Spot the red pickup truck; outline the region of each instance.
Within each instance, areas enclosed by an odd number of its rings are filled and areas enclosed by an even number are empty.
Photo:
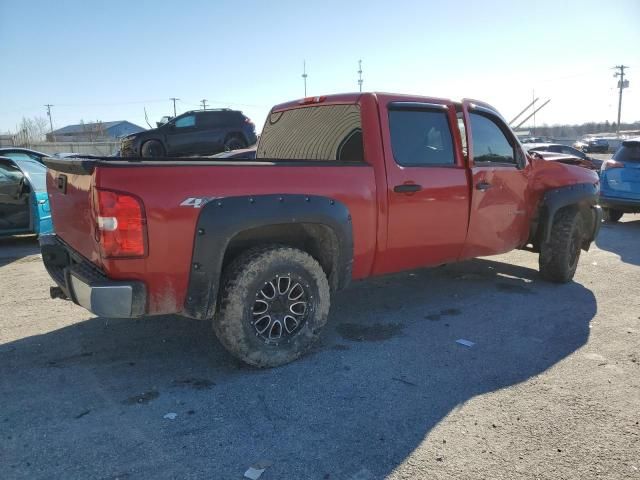
[[[364,93],[312,97],[275,106],[268,115],[254,160],[195,158],[140,159],[126,158],[48,160],[48,187],[56,235],[40,238],[44,264],[58,286],[51,289],[52,297],[68,298],[99,316],[124,317],[175,313],[212,322],[216,334],[229,351],[249,364],[263,367],[280,365],[295,359],[312,345],[327,320],[331,294],[355,279],[503,253],[518,248],[539,253],[541,276],[555,282],[567,282],[574,276],[581,249],[588,249],[598,232],[603,212],[597,205],[599,181],[594,171],[529,156],[497,111],[486,103],[381,93]]]

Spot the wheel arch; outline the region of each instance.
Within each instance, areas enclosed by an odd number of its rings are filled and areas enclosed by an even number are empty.
[[[583,218],[586,233],[582,248],[588,250],[591,242],[595,239],[599,231],[602,218],[602,209],[597,205],[598,193],[598,186],[588,183],[582,183],[552,189],[544,193],[539,206],[537,214],[531,222],[529,243],[533,244],[535,250],[539,251],[540,245],[549,241],[554,220],[559,211],[568,208],[575,208]]]
[[[196,227],[185,307],[185,314],[193,318],[204,319],[211,318],[215,312],[222,273],[225,267],[240,254],[250,248],[267,244],[289,245],[307,252],[318,261],[327,275],[331,289],[335,291],[345,287],[351,279],[353,255],[353,240],[351,218],[347,207],[337,200],[320,196],[282,194],[233,197],[210,199],[202,207]]]

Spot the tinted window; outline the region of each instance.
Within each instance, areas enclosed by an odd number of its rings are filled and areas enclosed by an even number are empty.
[[[364,160],[360,115],[360,111],[358,105],[325,105],[293,109],[270,114],[263,129],[257,149],[256,158],[303,160],[353,161],[360,162]]]
[[[470,117],[473,147],[474,162],[487,162],[516,164],[514,153],[514,149],[498,125],[491,119],[481,114],[471,113]]]
[[[221,128],[235,126],[239,125],[239,112],[208,112],[204,113],[198,114],[198,128]]]
[[[447,119],[447,112],[432,110],[414,110],[398,109],[389,111],[389,118],[391,141],[394,158],[399,165],[408,166],[441,165],[451,165],[455,163],[451,133]]]
[[[622,146],[620,147],[612,158],[617,161],[624,162],[640,162],[640,141],[630,141],[628,142],[624,142]]]
[[[184,117],[183,117],[176,120],[175,124],[176,128],[182,128],[191,127],[195,126],[195,115],[189,115]]]

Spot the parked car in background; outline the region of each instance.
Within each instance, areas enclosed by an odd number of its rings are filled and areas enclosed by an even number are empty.
[[[583,152],[588,153],[607,153],[609,150],[609,142],[605,139],[582,139],[573,144],[573,147]]]
[[[210,110],[189,111],[174,118],[156,128],[124,137],[121,144],[120,153],[122,157],[140,156],[145,158],[183,155],[209,155],[228,150],[242,149],[255,144],[257,140],[254,123],[240,111],[225,109],[212,109]]]
[[[599,204],[604,208],[604,219],[616,223],[624,213],[640,213],[640,138],[631,140],[623,141],[621,146],[610,160],[604,161],[601,171],[601,188]]]
[[[23,159],[27,160],[31,159],[43,164],[42,159],[51,155],[37,151],[25,148],[17,147],[7,147],[5,148],[0,148],[0,156],[11,158],[17,160]]]
[[[530,154],[537,157],[547,161],[567,164],[569,165],[573,165],[588,169],[594,171],[596,174],[600,172],[593,163],[588,160],[585,160],[576,156],[558,153],[550,152],[531,151]]]
[[[59,152],[52,155],[50,155],[50,157],[55,158],[102,158],[102,157],[98,155],[81,153],[73,152]]]
[[[529,152],[549,152],[570,155],[581,159],[591,164],[595,169],[600,170],[603,161],[589,156],[584,152],[571,146],[555,143],[537,143],[539,144],[527,145],[526,147]]]
[[[4,156],[0,156],[0,236],[4,236],[29,233],[44,234],[52,233],[52,221],[49,201],[46,188],[46,167],[37,160],[30,158],[11,158]]]
[[[254,147],[243,149],[234,150],[222,152],[211,156],[211,158],[230,159],[256,159],[256,147]]]

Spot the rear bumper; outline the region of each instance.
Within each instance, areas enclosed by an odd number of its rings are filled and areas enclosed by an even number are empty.
[[[640,212],[640,200],[636,199],[621,198],[608,196],[600,194],[599,203],[603,208],[609,208],[621,210],[629,213]]]
[[[98,316],[117,318],[132,318],[141,316],[145,314],[146,300],[146,289],[143,283],[139,281],[113,281],[109,279],[94,265],[85,259],[59,239],[56,235],[42,235],[40,241],[43,261],[46,269],[61,290],[64,296]]]

